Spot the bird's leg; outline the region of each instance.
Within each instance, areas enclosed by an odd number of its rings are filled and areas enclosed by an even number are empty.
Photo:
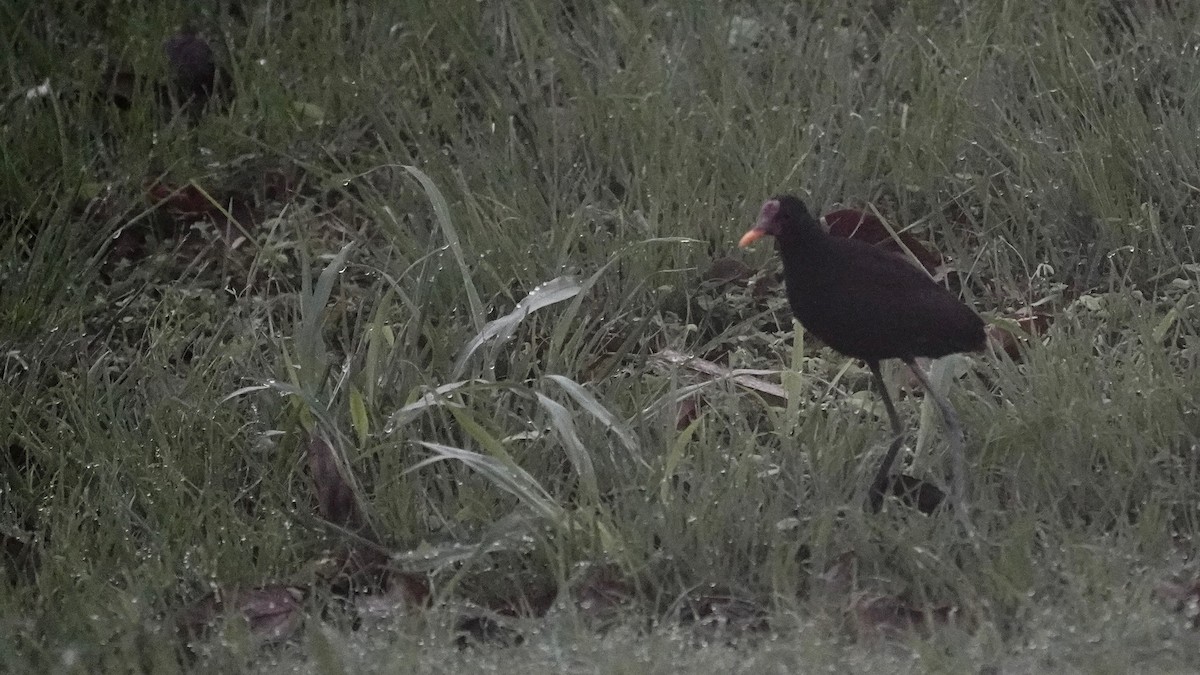
[[[869,489],[868,502],[871,513],[876,513],[881,509],[883,499],[888,489],[891,468],[902,444],[904,431],[901,421],[888,392],[886,384],[883,378],[878,361],[868,361],[867,364],[880,391],[890,422],[893,436],[890,446],[879,467]]]
[[[912,358],[905,358],[904,362],[914,374],[940,411],[950,437],[951,447],[951,473],[950,482],[957,513],[964,526],[971,530],[968,516],[965,458],[965,441],[963,429],[954,410],[946,399],[937,393],[925,373]]]

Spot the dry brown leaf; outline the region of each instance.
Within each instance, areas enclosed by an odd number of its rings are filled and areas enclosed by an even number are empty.
[[[1182,615],[1190,624],[1192,628],[1200,628],[1200,580],[1183,581],[1171,580],[1159,584],[1155,589],[1155,595],[1161,599],[1171,603],[1174,611]]]
[[[588,570],[578,582],[573,585],[572,596],[578,615],[593,626],[616,619],[632,601],[635,593],[633,585],[623,577],[615,566],[600,566]]]
[[[174,218],[187,221],[201,219],[216,211],[217,207],[206,193],[195,185],[190,184],[179,187],[169,185],[159,182],[148,182],[145,187],[148,200],[153,204],[163,209]]]
[[[206,596],[182,613],[178,622],[180,630],[189,638],[194,638],[202,635],[224,616],[235,614],[246,621],[251,634],[265,644],[273,644],[288,639],[304,624],[303,603],[306,593],[304,589],[296,586],[277,584],[248,589],[225,592],[217,591]]]
[[[365,523],[362,511],[351,485],[343,475],[333,448],[322,436],[312,436],[307,447],[308,462],[318,503],[318,510],[321,517],[333,524],[372,540],[377,541]]]
[[[359,593],[354,596],[353,603],[360,614],[378,620],[382,619],[387,620],[403,614],[413,608],[423,608],[428,606],[431,596],[428,578],[420,575],[391,570],[384,581],[384,592]]]
[[[665,349],[652,356],[659,361],[674,366],[681,366],[715,379],[729,379],[738,385],[781,400],[786,401],[788,392],[781,386],[755,376],[760,374],[775,373],[776,371],[731,369],[709,361],[687,355],[672,349]]]
[[[943,257],[938,253],[930,249],[908,232],[897,233],[894,237],[880,219],[873,214],[854,209],[842,209],[822,216],[828,225],[830,235],[853,239],[892,251],[908,258],[909,251],[919,264],[932,274],[943,264]]]
[[[697,395],[686,398],[679,403],[676,418],[676,430],[682,431],[696,420],[699,416],[699,411],[701,403],[701,397]]]
[[[681,624],[692,626],[700,631],[700,635],[708,639],[716,638],[718,634],[739,634],[765,631],[769,629],[768,612],[762,604],[712,586],[708,592],[694,595],[685,599],[679,610],[679,620]]]
[[[1012,316],[1001,317],[1000,321],[988,324],[985,329],[989,343],[996,351],[1002,351],[1015,361],[1022,360],[1022,350],[1030,344],[1030,339],[1044,335],[1053,321],[1053,316],[1046,313],[1029,310],[1024,310]]]
[[[862,593],[853,598],[848,609],[854,634],[858,640],[895,639],[913,633],[926,636],[935,627],[949,624],[958,614],[957,608],[952,606],[921,607],[892,595]]]
[[[749,280],[754,274],[754,270],[747,265],[739,258],[725,256],[713,260],[710,266],[703,276],[704,281],[723,283],[729,283]]]

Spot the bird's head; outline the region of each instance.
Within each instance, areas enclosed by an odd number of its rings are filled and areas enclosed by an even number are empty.
[[[741,237],[739,247],[746,247],[765,236],[772,236],[778,238],[791,238],[807,233],[808,229],[815,228],[820,232],[820,227],[813,218],[802,201],[792,195],[781,195],[768,200],[762,205],[756,224]]]

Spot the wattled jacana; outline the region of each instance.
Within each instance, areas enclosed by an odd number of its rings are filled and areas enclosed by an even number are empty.
[[[983,320],[973,311],[917,267],[895,253],[855,240],[831,236],[825,231],[798,198],[784,194],[764,202],[754,227],[745,233],[738,246],[745,247],[765,236],[773,236],[783,265],[786,290],[791,309],[803,327],[841,354],[865,361],[879,387],[892,428],[893,440],[869,489],[869,507],[878,512],[890,484],[890,471],[903,439],[903,428],[880,372],[881,360],[898,358],[909,367],[940,410],[952,440],[952,494],[959,516],[967,523],[964,445],[962,428],[948,402],[934,390],[924,372],[914,363],[917,357],[939,358],[953,353],[982,350],[986,343]]]

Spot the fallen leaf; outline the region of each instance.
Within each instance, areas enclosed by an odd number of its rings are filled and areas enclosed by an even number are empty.
[[[839,598],[848,594],[853,590],[857,575],[857,554],[851,550],[842,553],[821,573],[816,578],[818,584],[814,587],[828,598]]]
[[[984,329],[989,343],[996,351],[1002,351],[1015,361],[1021,360],[1023,351],[1030,343],[1031,339],[1045,334],[1053,321],[1053,316],[1047,313],[1025,310],[1012,316],[995,317]]]
[[[517,595],[499,599],[489,604],[489,610],[501,616],[508,617],[539,617],[545,615],[553,605],[558,593],[557,588],[548,585],[544,586],[533,584],[522,588],[513,588]]]
[[[622,576],[618,568],[611,565],[604,565],[589,568],[580,579],[572,583],[570,592],[577,614],[595,628],[612,622],[620,617],[634,599],[635,590],[632,584]]]
[[[508,646],[521,645],[525,640],[521,631],[522,623],[521,619],[544,616],[553,605],[558,594],[557,589],[551,586],[512,588],[518,595],[490,600],[487,606],[469,604],[470,610],[456,622],[457,643],[460,648],[479,643],[493,643]]]
[[[318,511],[321,517],[331,523],[373,541],[377,540],[366,523],[355,493],[350,483],[344,475],[334,449],[323,437],[315,435],[310,440],[307,449],[308,462],[318,503]]]
[[[691,625],[703,631],[704,637],[712,639],[717,632],[739,634],[749,632],[760,632],[769,629],[768,613],[762,604],[720,589],[714,586],[706,592],[693,595],[682,599],[678,612],[679,622],[684,625]]]
[[[681,431],[687,427],[698,418],[701,399],[698,395],[687,398],[680,402],[677,412],[676,421],[676,430]]]
[[[277,584],[227,592],[214,591],[180,614],[177,624],[180,630],[187,638],[194,639],[203,635],[221,618],[228,615],[236,615],[246,621],[251,634],[265,644],[274,644],[290,638],[303,625],[304,617],[302,604],[307,592],[298,586]]]
[[[932,274],[943,264],[943,258],[939,253],[932,251],[908,232],[892,233],[876,215],[855,209],[842,209],[824,215],[823,218],[828,225],[830,235],[853,239],[880,247],[908,257],[909,253],[922,267]]]
[[[431,593],[428,579],[422,575],[389,570],[384,582],[386,590],[379,592],[358,592],[353,595],[353,605],[360,615],[377,620],[389,620],[405,613],[410,609],[427,607],[431,597]]]
[[[1179,580],[1171,580],[1159,584],[1154,591],[1155,595],[1161,599],[1172,603],[1174,611],[1182,615],[1189,623],[1193,629],[1200,628],[1200,580],[1183,581]]]
[[[194,184],[189,184],[177,187],[157,182],[151,182],[146,185],[147,198],[153,204],[166,211],[174,218],[195,220],[203,218],[218,210],[218,206],[206,192]]]
[[[914,633],[925,636],[934,628],[949,624],[958,614],[957,608],[947,605],[932,607],[921,607],[896,596],[879,594],[862,593],[853,598],[848,609],[853,631],[857,640],[895,639]]]
[[[675,366],[682,366],[701,374],[710,376],[714,379],[728,379],[741,386],[783,401],[787,400],[787,391],[781,386],[757,377],[756,375],[769,373],[773,374],[777,371],[731,369],[712,362],[669,349],[664,349],[651,357],[660,363]]]
[[[754,270],[744,263],[741,259],[728,256],[724,256],[713,260],[710,266],[703,276],[704,281],[721,283],[721,284],[747,280],[753,276]]]
[[[455,629],[457,636],[455,641],[457,646],[462,649],[480,644],[496,644],[502,646],[518,646],[524,642],[524,637],[511,617],[497,616],[482,614],[476,614],[462,617],[456,624]]]

